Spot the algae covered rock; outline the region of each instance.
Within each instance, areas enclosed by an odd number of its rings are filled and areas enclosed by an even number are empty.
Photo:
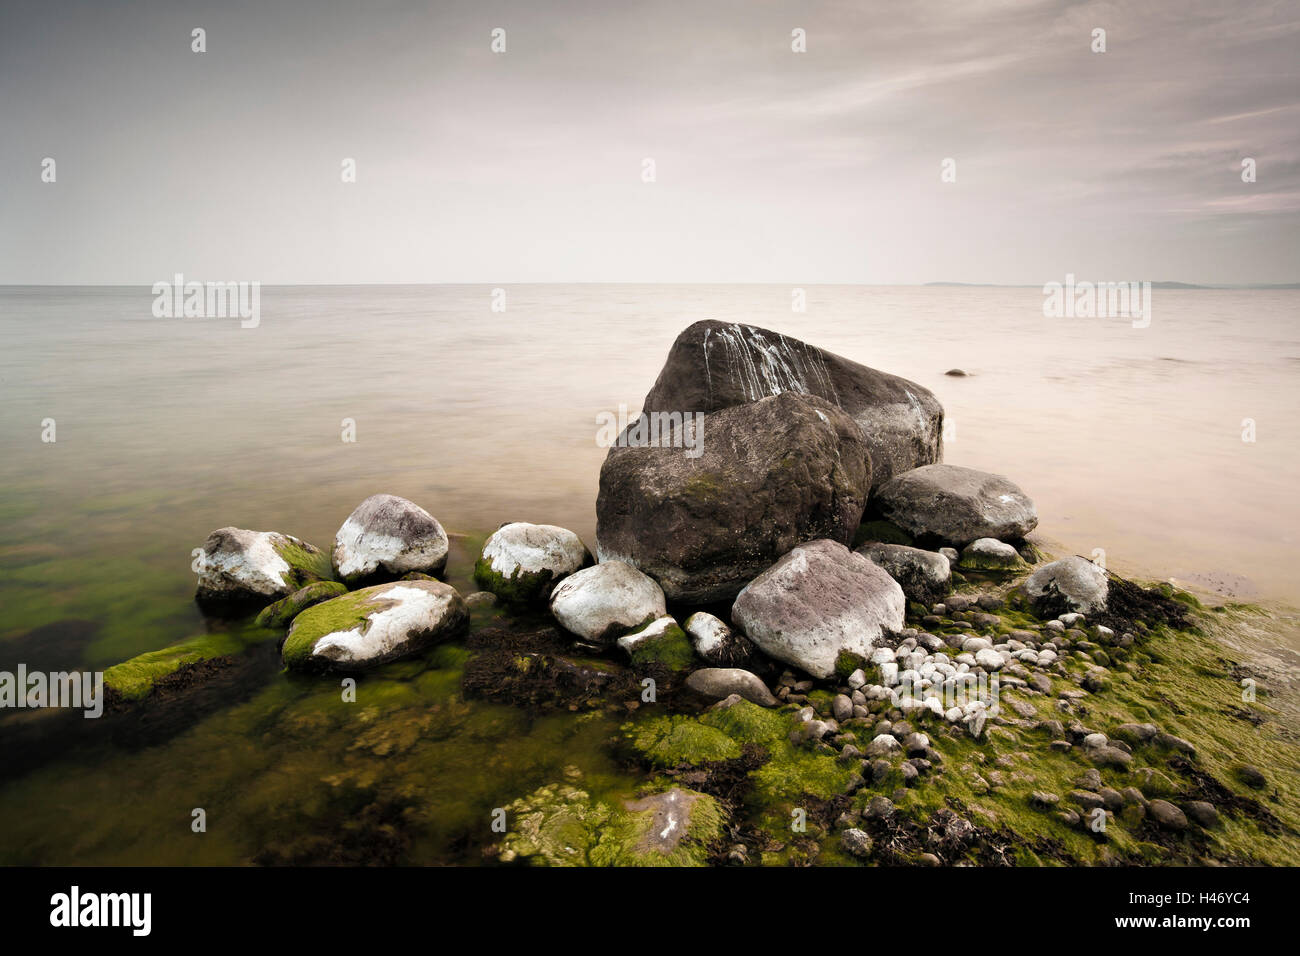
[[[695,664],[695,655],[691,642],[674,618],[666,615],[618,639],[618,645],[627,652],[634,667],[652,663],[661,664],[673,670],[686,670]]]
[[[277,532],[268,532],[226,527],[212,532],[206,540],[196,562],[198,577],[197,601],[207,609],[227,605],[239,607],[272,601],[297,591],[313,582],[330,579],[332,575],[328,556],[305,541]]]
[[[358,671],[422,651],[430,645],[455,637],[468,625],[469,613],[459,593],[452,586],[436,581],[412,580],[368,587],[305,609],[295,618],[281,650],[284,663],[292,669]]]
[[[977,539],[963,549],[959,565],[962,570],[1009,572],[1021,569],[1025,564],[1016,548],[995,538],[986,537]]]
[[[1108,602],[1109,586],[1105,570],[1086,559],[1076,555],[1052,562],[1037,569],[1026,579],[1023,588],[1035,611],[1044,616],[1051,616],[1064,612],[1094,613],[1104,610]]]
[[[755,402],[722,409],[704,417],[697,456],[674,447],[611,447],[601,471],[597,510],[597,550],[600,561],[622,560],[658,580],[670,600],[698,604],[730,599],[752,578],[800,541],[821,538],[850,542],[866,505],[872,465],[861,430],[844,411],[820,397],[787,392]]]
[[[875,490],[872,502],[887,519],[921,542],[945,544],[960,548],[980,538],[1020,540],[1037,526],[1038,520],[1034,504],[1019,487],[1003,476],[947,464],[930,464],[898,475]]]
[[[159,650],[147,652],[104,670],[104,686],[127,701],[137,701],[149,696],[159,681],[169,677],[188,665],[195,665],[241,654],[248,646],[236,633],[219,631],[209,634],[200,635]]]
[[[750,325],[708,320],[694,323],[678,336],[654,385],[643,403],[645,412],[713,412],[783,393],[797,393],[823,398],[844,410],[856,423],[868,445],[872,466],[872,483],[877,486],[897,473],[942,460],[943,408],[933,394],[917,383],[862,365],[789,336]]]
[[[381,576],[395,578],[411,572],[438,575],[445,568],[449,547],[447,535],[437,520],[422,508],[406,499],[390,494],[375,494],[363,501],[345,521],[336,534],[331,559],[338,576],[351,586]]]
[[[309,607],[348,593],[346,586],[338,581],[319,581],[311,584],[264,608],[258,615],[254,622],[256,626],[267,628],[286,628],[299,613]]]
[[[558,526],[513,522],[503,525],[486,541],[474,572],[475,579],[480,587],[511,603],[522,604],[546,601],[557,583],[565,577],[591,563],[591,557],[581,539],[573,532]]]
[[[663,591],[655,581],[631,566],[621,562],[609,561],[580,570],[568,576],[555,587],[550,598],[550,608],[559,623],[570,632],[588,641],[606,645],[666,614],[666,604]]]
[[[721,838],[726,813],[711,796],[676,787],[636,799],[599,801],[577,787],[556,784],[543,787],[506,807],[508,831],[501,843],[499,860],[549,866],[702,866],[707,864],[709,846]]]
[[[801,668],[816,678],[828,678],[834,674],[841,655],[867,658],[882,635],[903,629],[906,600],[901,587],[884,570],[869,559],[836,542],[823,539],[799,545],[747,585],[734,602],[732,618],[766,655]]]

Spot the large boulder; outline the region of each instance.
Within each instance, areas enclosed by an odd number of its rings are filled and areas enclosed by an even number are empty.
[[[336,534],[331,557],[333,566],[339,577],[351,586],[380,577],[396,578],[411,572],[438,575],[445,568],[449,547],[447,535],[437,520],[425,510],[407,499],[387,494],[376,494],[363,501],[346,520]]]
[[[1108,580],[1105,570],[1081,556],[1071,556],[1039,567],[1026,580],[1023,587],[1034,609],[1043,616],[1054,616],[1066,612],[1093,613],[1104,610],[1108,600]]]
[[[710,320],[693,323],[677,337],[655,384],[643,403],[644,412],[712,412],[788,391],[819,396],[844,409],[858,424],[870,449],[873,485],[881,484],[897,473],[942,460],[943,409],[935,396],[922,386],[900,377],[872,369],[783,334],[748,325]]]
[[[884,569],[902,588],[908,600],[929,606],[941,600],[951,588],[951,565],[947,557],[939,553],[901,545],[878,542],[873,542],[856,550]]]
[[[870,485],[871,463],[861,431],[845,412],[820,397],[786,392],[751,403],[722,409],[704,417],[700,452],[695,458],[673,447],[613,447],[602,468],[597,506],[597,550],[600,561],[618,560],[634,566],[658,580],[670,600],[699,605],[733,598],[746,583],[799,542],[819,538],[850,542],[864,510]]]
[[[364,588],[305,609],[296,616],[282,647],[282,660],[289,668],[313,671],[360,671],[419,652],[427,647],[458,635],[468,626],[469,613],[459,593],[451,586],[435,580],[408,580]]]
[[[816,678],[829,678],[839,666],[850,666],[855,659],[866,659],[882,636],[903,629],[906,600],[901,587],[878,564],[834,541],[821,539],[798,546],[748,584],[735,599],[731,618],[760,649],[773,658],[797,666]]]
[[[547,601],[554,587],[561,579],[591,563],[591,557],[581,539],[573,532],[558,526],[513,522],[503,525],[487,539],[475,568],[474,577],[479,586],[506,601],[516,604]]]
[[[266,604],[295,592],[312,583],[332,578],[328,556],[307,542],[278,532],[268,532],[226,527],[212,532],[206,540],[196,562],[198,581],[196,600],[206,609],[218,609],[225,606],[238,607]]]
[[[553,590],[550,599],[551,612],[565,629],[589,642],[605,645],[666,615],[665,593],[654,580],[627,564],[612,560],[586,568],[565,577]]]
[[[980,538],[1020,540],[1037,526],[1038,520],[1033,502],[1013,483],[1003,476],[947,464],[930,464],[898,475],[877,488],[873,496],[873,506],[892,522],[922,543],[941,543],[961,548]]]

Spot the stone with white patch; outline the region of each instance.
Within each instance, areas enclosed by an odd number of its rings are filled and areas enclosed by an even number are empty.
[[[411,580],[373,586],[307,608],[295,618],[282,648],[283,661],[290,669],[359,671],[414,654],[460,633],[468,625],[469,613],[460,594],[451,586],[435,580]]]
[[[685,619],[683,628],[690,637],[698,656],[710,664],[721,667],[741,666],[752,660],[755,650],[751,642],[714,615],[704,612],[695,612]]]
[[[578,535],[567,529],[553,525],[512,522],[503,525],[487,539],[475,568],[475,581],[484,589],[511,603],[522,604],[547,600],[556,584],[565,577],[591,563],[591,556]]]
[[[1071,556],[1043,566],[1035,570],[1025,581],[1024,590],[1035,610],[1040,614],[1065,612],[1094,613],[1104,610],[1108,600],[1108,580],[1105,570],[1081,556]],[[1065,625],[1058,621],[1048,621],[1044,626],[1053,630],[1064,629]]]
[[[666,603],[663,591],[654,580],[626,563],[610,561],[579,570],[562,580],[551,593],[550,611],[564,628],[577,636],[593,643],[610,644],[622,636],[666,614]]]
[[[320,550],[300,539],[279,533],[226,527],[212,532],[206,540],[198,560],[198,586],[196,598],[205,607],[267,603],[289,595],[314,582],[331,577],[328,559]]]
[[[438,575],[444,570],[449,548],[448,537],[440,523],[425,510],[407,499],[388,494],[376,494],[363,501],[345,521],[336,534],[331,557],[334,568],[339,577],[351,586],[378,577],[399,577],[410,572]]]

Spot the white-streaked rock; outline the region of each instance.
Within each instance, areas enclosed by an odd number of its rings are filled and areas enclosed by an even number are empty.
[[[520,601],[546,601],[557,582],[590,563],[590,554],[578,535],[564,528],[552,525],[511,522],[503,525],[487,539],[481,553],[481,559],[475,570],[476,581],[485,589]]]
[[[202,602],[249,602],[259,600],[269,601],[283,597],[317,580],[328,578],[329,569],[323,553],[306,542],[286,534],[226,527],[212,532],[206,540],[198,560],[198,599]]]

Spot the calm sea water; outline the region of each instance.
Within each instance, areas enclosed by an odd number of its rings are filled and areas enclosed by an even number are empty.
[[[149,289],[0,289],[0,380],[0,651],[33,667],[101,667],[203,631],[192,597],[191,553],[216,526],[282,530],[328,548],[339,524],[364,496],[387,491],[414,499],[467,539],[452,580],[466,583],[474,540],[510,519],[568,525],[593,545],[598,474],[597,413],[638,408],[678,331],[701,317],[749,322],[784,332],[932,388],[948,411],[947,461],[1007,474],[1037,501],[1042,542],[1056,552],[1104,550],[1111,568],[1269,606],[1300,606],[1296,575],[1300,291],[1155,291],[1151,326],[1136,330],[1127,319],[1045,319],[1040,289],[809,287],[806,313],[792,313],[787,286],[510,286],[505,313],[493,312],[491,287],[286,287],[262,289],[260,327],[242,330],[237,320],[152,318]],[[0,789],[3,862],[245,862],[286,833],[276,859],[313,859],[298,841],[344,826],[357,801],[341,791],[358,787],[377,809],[436,808],[414,827],[414,861],[461,860],[468,822],[576,765],[594,788],[618,786],[618,774],[595,742],[609,727],[523,720],[508,708],[466,708],[455,699],[456,659],[418,674],[409,669],[376,679],[392,703],[374,746],[363,744],[379,725],[335,714],[312,686],[278,679],[271,664],[253,694],[164,745],[141,751],[93,744]],[[190,806],[222,806],[240,824],[196,848],[185,841]],[[1272,638],[1300,649],[1294,626]],[[54,419],[57,441],[42,442],[43,420]],[[162,837],[158,820],[176,817],[177,833]],[[356,442],[341,441],[345,418],[355,421]],[[1243,441],[1244,419],[1254,421],[1255,441]]]

